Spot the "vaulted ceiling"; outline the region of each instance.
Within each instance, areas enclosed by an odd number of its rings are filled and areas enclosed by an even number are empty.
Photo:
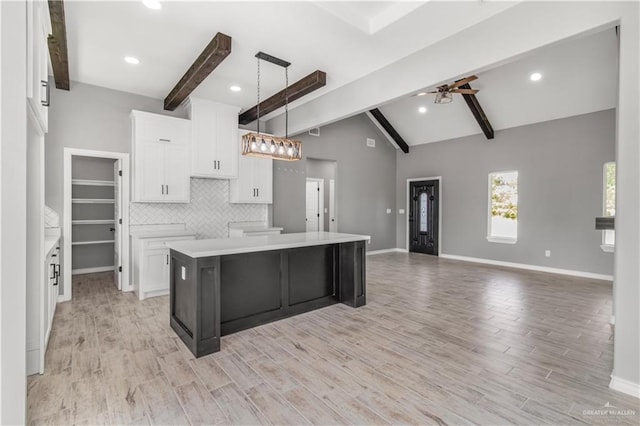
[[[341,89],[427,48],[437,51],[444,41],[458,38],[461,33],[480,24],[490,27],[519,2],[453,1],[406,2],[402,1],[328,2],[309,1],[279,2],[162,1],[160,10],[147,9],[140,0],[121,2],[99,1],[65,1],[71,80],[163,99],[215,34],[220,31],[232,37],[232,52],[195,91],[194,95],[247,109],[256,104],[256,52],[263,51],[290,61],[289,82],[293,83],[317,69],[327,72],[326,86],[294,102],[293,109]],[[477,97],[495,130],[616,107],[617,101],[617,39],[613,28],[539,48],[533,53],[475,72],[479,78],[471,86],[480,90]],[[462,98],[458,94],[452,104],[434,105],[432,96],[413,97],[408,94],[378,107],[410,146],[479,133],[480,129]],[[261,73],[261,95],[264,99],[282,89],[285,81],[283,69],[263,62]],[[445,65],[437,61],[425,61],[422,65],[426,72]],[[387,84],[395,84],[404,77],[398,73],[388,76]],[[458,64],[465,61],[453,49],[447,55]],[[124,56],[136,56],[141,64],[131,65],[123,61]],[[540,72],[543,79],[534,83],[528,78],[532,72]],[[466,75],[458,73],[438,83],[449,83]],[[264,118],[274,118],[284,113],[281,107]],[[433,85],[415,88],[415,92],[434,89]],[[240,92],[229,91],[231,85],[242,87]],[[418,113],[419,106],[427,107],[427,113]],[[477,55],[482,55],[483,46],[477,45]]]
[[[232,52],[196,90],[194,95],[245,108],[254,106],[256,98],[256,52],[263,51],[291,62],[288,81],[294,82],[318,69],[327,72],[327,86],[295,102],[292,106],[300,105],[344,85],[512,6],[510,2],[364,2],[327,2],[163,1],[161,10],[150,10],[139,0],[118,2],[108,1],[65,1],[71,80],[163,99],[211,39],[217,31],[232,36]],[[263,63],[261,73],[261,90],[263,99],[282,89],[286,83],[282,68]],[[135,56],[141,61],[138,66],[123,62],[123,56]],[[431,19],[435,16],[451,16],[455,14],[456,18],[445,22]],[[241,86],[242,92],[230,92],[230,85]]]

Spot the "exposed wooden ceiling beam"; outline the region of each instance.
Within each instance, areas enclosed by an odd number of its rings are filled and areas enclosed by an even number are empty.
[[[463,94],[462,95],[476,120],[481,128],[487,139],[494,139],[494,132],[492,127],[481,106],[475,94]],[[471,89],[471,87],[468,83],[460,86],[458,88],[467,89]]]
[[[390,123],[379,109],[375,108],[368,111],[377,121],[384,130],[395,142],[400,149],[405,153],[409,153],[409,146]]]
[[[289,86],[287,90],[288,98],[288,102],[290,103],[326,85],[326,72],[317,70]],[[285,93],[284,89],[260,103],[260,116],[268,114],[285,105],[286,102]],[[258,116],[257,104],[239,115],[239,124],[246,125],[256,120]]]
[[[48,36],[48,46],[55,83],[57,89],[68,90],[70,89],[67,43],[64,4],[63,0],[48,0],[50,18],[52,30],[52,34]]]
[[[176,109],[203,80],[231,53],[231,37],[222,33],[218,32],[167,96],[164,100],[164,109],[172,111]]]

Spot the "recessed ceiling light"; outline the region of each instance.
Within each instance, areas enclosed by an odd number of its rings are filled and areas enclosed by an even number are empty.
[[[148,8],[154,10],[158,10],[162,8],[162,4],[157,0],[142,0],[143,4]]]
[[[240,92],[242,90],[240,86],[235,85],[231,85],[229,89],[234,92]]]
[[[542,78],[542,74],[538,72],[535,72],[530,75],[530,79],[533,81],[538,81]]]
[[[420,106],[418,109],[419,112],[424,114],[425,113],[427,112],[427,108],[424,106]]]
[[[140,63],[139,59],[135,57],[129,56],[125,56],[124,59],[124,61],[130,64],[132,64],[136,65]]]

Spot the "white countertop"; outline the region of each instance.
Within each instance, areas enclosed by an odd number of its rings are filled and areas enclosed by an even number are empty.
[[[246,237],[242,238],[209,239],[199,240],[169,242],[165,244],[170,248],[193,258],[225,255],[285,249],[321,245],[334,244],[370,240],[370,236],[340,233],[320,232],[311,232],[307,233],[296,233]]]
[[[132,237],[138,239],[161,238],[167,237],[188,236],[194,236],[198,234],[192,231],[182,230],[176,230],[174,231],[143,231],[132,233],[131,234]]]

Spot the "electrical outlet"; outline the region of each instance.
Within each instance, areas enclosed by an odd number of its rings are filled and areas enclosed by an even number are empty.
[[[405,209],[399,209],[399,214],[403,215],[404,213],[405,215]]]
[[[546,250],[545,252],[545,256],[547,257],[551,257],[551,252],[550,250]]]
[[[386,208],[386,213],[389,214],[391,214],[392,210],[388,208],[387,210]]]
[[[375,147],[375,139],[369,138],[367,138],[366,141],[366,146],[369,147]]]

